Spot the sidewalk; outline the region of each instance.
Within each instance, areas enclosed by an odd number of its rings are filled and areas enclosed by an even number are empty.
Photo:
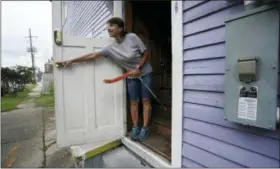
[[[47,109],[49,110],[44,112],[45,125],[44,127],[45,131],[44,135],[45,157],[45,168],[74,168],[74,162],[71,155],[69,148],[59,149],[57,148],[56,143],[56,131],[55,116],[54,109]]]

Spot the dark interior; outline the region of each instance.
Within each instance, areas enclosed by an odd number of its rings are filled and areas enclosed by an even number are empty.
[[[160,107],[160,106],[152,96],[152,110],[149,128],[150,128],[151,132],[147,141],[143,142],[144,145],[168,159],[171,160],[171,105],[171,98],[172,94],[171,89],[172,88],[171,81],[172,70],[171,65],[172,65],[171,40],[171,1],[151,1],[153,2],[145,1],[131,1],[130,8],[131,8],[132,18],[131,24],[132,32],[136,33],[143,41],[149,49],[151,56],[150,61],[153,67],[153,83],[152,90],[167,109],[167,111]],[[140,104],[139,109],[140,123],[142,123],[142,104]],[[128,117],[128,132],[131,128],[131,119],[129,114]]]

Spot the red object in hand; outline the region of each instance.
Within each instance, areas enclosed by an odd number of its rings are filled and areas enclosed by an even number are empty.
[[[113,83],[121,80],[126,78],[127,77],[133,73],[131,72],[127,72],[122,75],[112,79],[104,79],[103,81],[106,83]]]

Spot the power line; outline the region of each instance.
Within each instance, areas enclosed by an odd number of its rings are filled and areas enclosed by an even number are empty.
[[[35,66],[34,52],[36,52],[36,48],[34,47],[33,46],[32,42],[32,38],[37,38],[37,36],[32,36],[30,27],[29,30],[29,36],[24,38],[29,38],[30,44],[30,48],[27,49],[27,52],[30,52],[31,54],[32,67],[33,71],[33,75],[34,79],[33,81],[34,85],[36,83],[36,79]]]

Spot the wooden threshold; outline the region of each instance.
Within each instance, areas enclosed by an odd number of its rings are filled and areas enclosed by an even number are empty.
[[[154,122],[150,124],[149,127],[151,132],[154,133],[161,135],[166,139],[169,140],[171,140],[171,127],[165,126]]]
[[[123,144],[124,145],[128,148],[135,153],[146,162],[155,168],[171,168],[171,161],[165,158],[159,154],[155,152],[146,146],[139,142],[133,141],[128,137],[125,137],[121,139]]]
[[[164,136],[151,132],[147,140],[141,143],[149,148],[155,152],[159,154],[170,161],[171,161],[171,142],[164,137]]]
[[[138,142],[140,143],[151,150],[165,158],[170,161],[171,161],[171,142],[162,135],[158,134],[154,132],[150,132],[150,134],[147,140],[142,142]],[[129,132],[128,137],[130,134]]]
[[[155,115],[157,116],[152,117],[151,121],[149,125],[149,127],[152,133],[156,133],[165,137],[166,139],[171,140],[171,129],[172,129],[171,124],[171,122],[172,124],[171,119],[167,119],[163,117],[160,117],[159,115]]]

